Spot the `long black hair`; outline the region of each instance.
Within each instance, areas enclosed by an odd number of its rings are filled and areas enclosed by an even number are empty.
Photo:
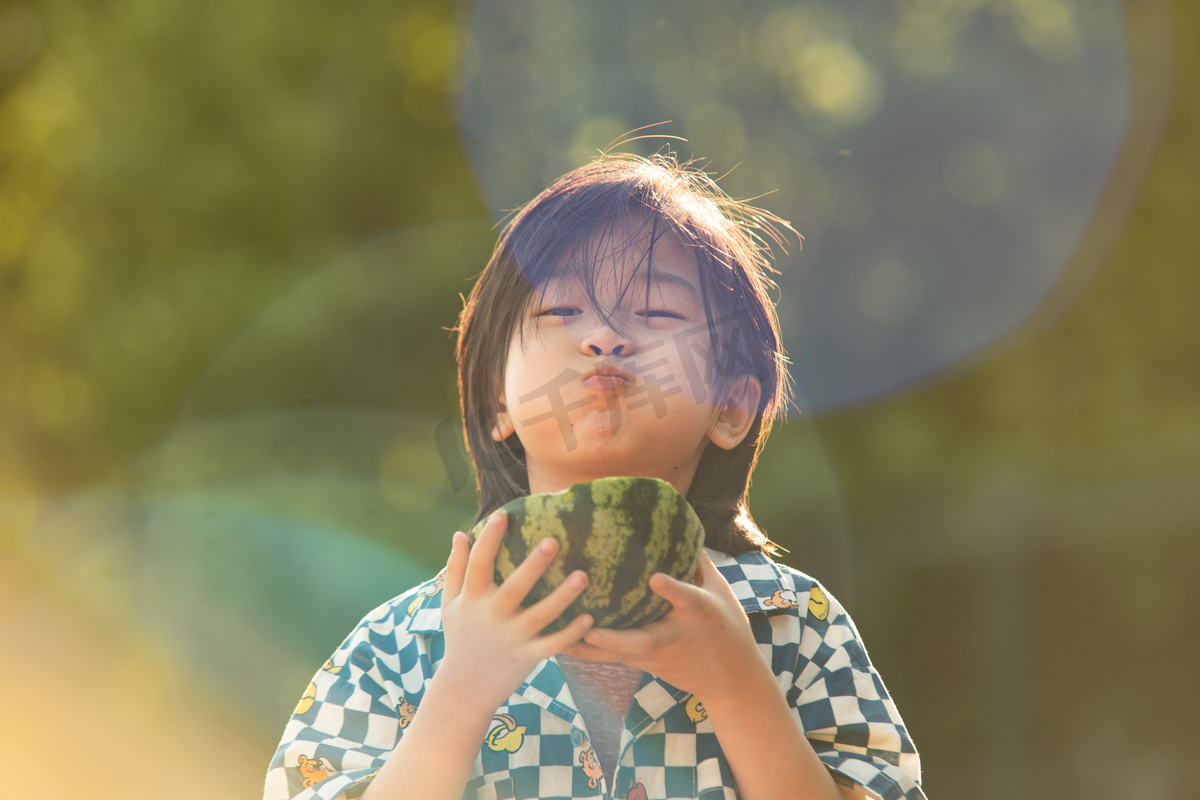
[[[753,374],[762,386],[758,412],[747,437],[729,451],[711,444],[703,452],[686,497],[705,524],[707,546],[731,554],[753,551],[773,552],[775,547],[753,521],[746,503],[751,474],[769,431],[790,396],[790,384],[771,291],[771,243],[783,247],[782,233],[792,226],[772,214],[727,196],[706,173],[666,153],[647,158],[609,153],[561,177],[513,216],[504,228],[492,256],[466,302],[458,324],[458,380],[467,448],[475,468],[479,505],[475,523],[510,500],[530,492],[523,446],[515,435],[498,442],[490,436],[498,414],[510,341],[542,288],[569,260],[598,313],[608,318],[595,296],[594,267],[598,260],[590,243],[600,240],[603,247],[623,246],[610,238],[623,235],[625,247],[644,242],[649,250],[662,236],[673,236],[696,261],[715,368],[714,391],[725,392],[736,375]]]

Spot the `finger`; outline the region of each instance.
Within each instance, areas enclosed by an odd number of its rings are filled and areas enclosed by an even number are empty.
[[[562,630],[547,635],[542,638],[542,643],[545,649],[546,656],[557,653],[578,645],[583,637],[591,628],[594,623],[593,617],[589,614],[582,614],[577,617]]]
[[[701,587],[706,591],[716,594],[723,595],[726,600],[740,605],[733,590],[728,581],[712,561],[706,552],[702,552],[702,557],[698,569],[696,585]]]
[[[704,590],[694,585],[682,582],[663,573],[654,573],[649,580],[649,587],[656,594],[669,602],[673,608],[686,612],[702,601]]]
[[[498,595],[511,609],[522,603],[538,580],[553,562],[560,549],[558,540],[547,537],[540,542],[513,571],[504,581],[499,590]]]
[[[495,559],[502,543],[507,524],[507,515],[502,509],[491,513],[477,539],[471,547],[465,575],[464,588],[473,592],[482,592],[494,587]]]
[[[649,656],[655,648],[657,642],[654,632],[654,623],[652,625],[637,629],[618,630],[603,628],[594,628],[583,637],[585,643],[601,651],[606,651],[614,657],[610,659],[627,663],[632,660],[640,660]]]
[[[723,577],[709,556],[707,552],[702,550],[695,570],[691,579],[691,584],[698,587],[704,587],[717,577]]]
[[[581,640],[565,648],[562,652],[573,657],[590,661],[608,663],[624,663],[622,654],[600,648]]]
[[[586,637],[563,651],[569,655],[586,660],[607,663],[624,663],[625,656],[621,653],[596,646],[587,642]],[[597,629],[593,628],[588,634]]]
[[[443,586],[443,603],[448,602],[458,596],[462,588],[468,558],[469,542],[465,533],[458,531],[453,535],[451,543],[451,551],[447,561],[445,580]]]
[[[546,597],[533,604],[523,612],[523,621],[528,624],[531,634],[540,631],[560,616],[566,609],[586,588],[588,581],[586,573],[581,570],[575,570],[557,587]]]
[[[698,585],[705,585],[716,581],[720,583],[728,585],[728,582],[709,556],[707,552],[702,551],[694,581]]]

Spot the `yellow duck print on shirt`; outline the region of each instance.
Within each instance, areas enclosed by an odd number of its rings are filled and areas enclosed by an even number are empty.
[[[696,696],[692,695],[686,703],[685,708],[687,715],[693,724],[698,724],[707,718],[707,713],[702,703]]]
[[[498,715],[493,718],[500,723],[492,728],[485,739],[485,744],[490,749],[497,752],[506,751],[514,754],[523,744],[526,726],[518,726],[514,718],[508,715]]]
[[[312,706],[315,700],[316,692],[316,687],[315,682],[311,682],[303,694],[294,711],[294,714],[299,715],[305,714]],[[321,669],[332,674],[338,674],[343,667],[339,665],[335,666],[332,658],[325,662]]]
[[[819,586],[813,586],[810,592],[808,604],[809,613],[818,620],[825,620],[828,616],[830,607],[828,598]]]
[[[445,570],[439,573],[427,587],[423,589],[416,595],[407,608],[407,615],[411,616],[415,614],[420,603],[424,598],[435,596],[442,590],[445,580]]]
[[[829,599],[819,586],[813,586],[808,596],[808,610],[813,617],[819,620],[824,620],[828,617],[829,609]],[[785,609],[798,607],[803,603],[795,591],[783,589],[775,591],[770,598],[763,601],[763,606]]]
[[[311,707],[315,700],[316,688],[315,683],[310,683],[303,694],[294,711],[294,715],[301,715],[307,712]]]

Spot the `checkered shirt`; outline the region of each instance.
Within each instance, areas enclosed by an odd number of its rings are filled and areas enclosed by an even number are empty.
[[[607,783],[591,749],[586,728],[555,658],[542,661],[494,716],[463,796],[479,800],[597,798],[632,800],[737,800],[736,782],[702,706],[691,695],[645,673],[627,713],[613,785]],[[923,800],[918,754],[846,611],[812,579],[759,554],[732,556],[708,551],[748,614],[759,648],[772,667],[815,752],[838,781],[887,800]],[[286,727],[266,778],[264,800],[338,800],[358,797],[401,738],[444,654],[439,576],[372,611],[319,670]]]

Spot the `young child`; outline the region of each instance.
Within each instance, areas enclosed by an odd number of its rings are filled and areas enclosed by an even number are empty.
[[[751,471],[788,388],[770,288],[770,245],[787,223],[728,197],[704,174],[663,155],[648,159],[609,155],[558,180],[511,219],[465,307],[459,326],[459,385],[469,452],[476,468],[482,532],[474,544],[456,532],[444,572],[370,613],[317,673],[288,724],[266,779],[265,800],[540,798],[839,800],[843,797],[923,798],[917,752],[847,613],[813,579],[769,559],[774,549],[746,508]],[[557,491],[582,481],[625,474],[662,478],[686,496],[705,524],[706,552],[691,584],[655,574],[650,588],[673,604],[666,618],[636,630],[599,630],[585,614],[553,634],[540,633],[586,588],[587,574],[574,572],[552,595],[526,608],[521,602],[558,551],[548,538],[499,586],[494,581],[494,562],[507,522],[497,508],[519,495]]]

